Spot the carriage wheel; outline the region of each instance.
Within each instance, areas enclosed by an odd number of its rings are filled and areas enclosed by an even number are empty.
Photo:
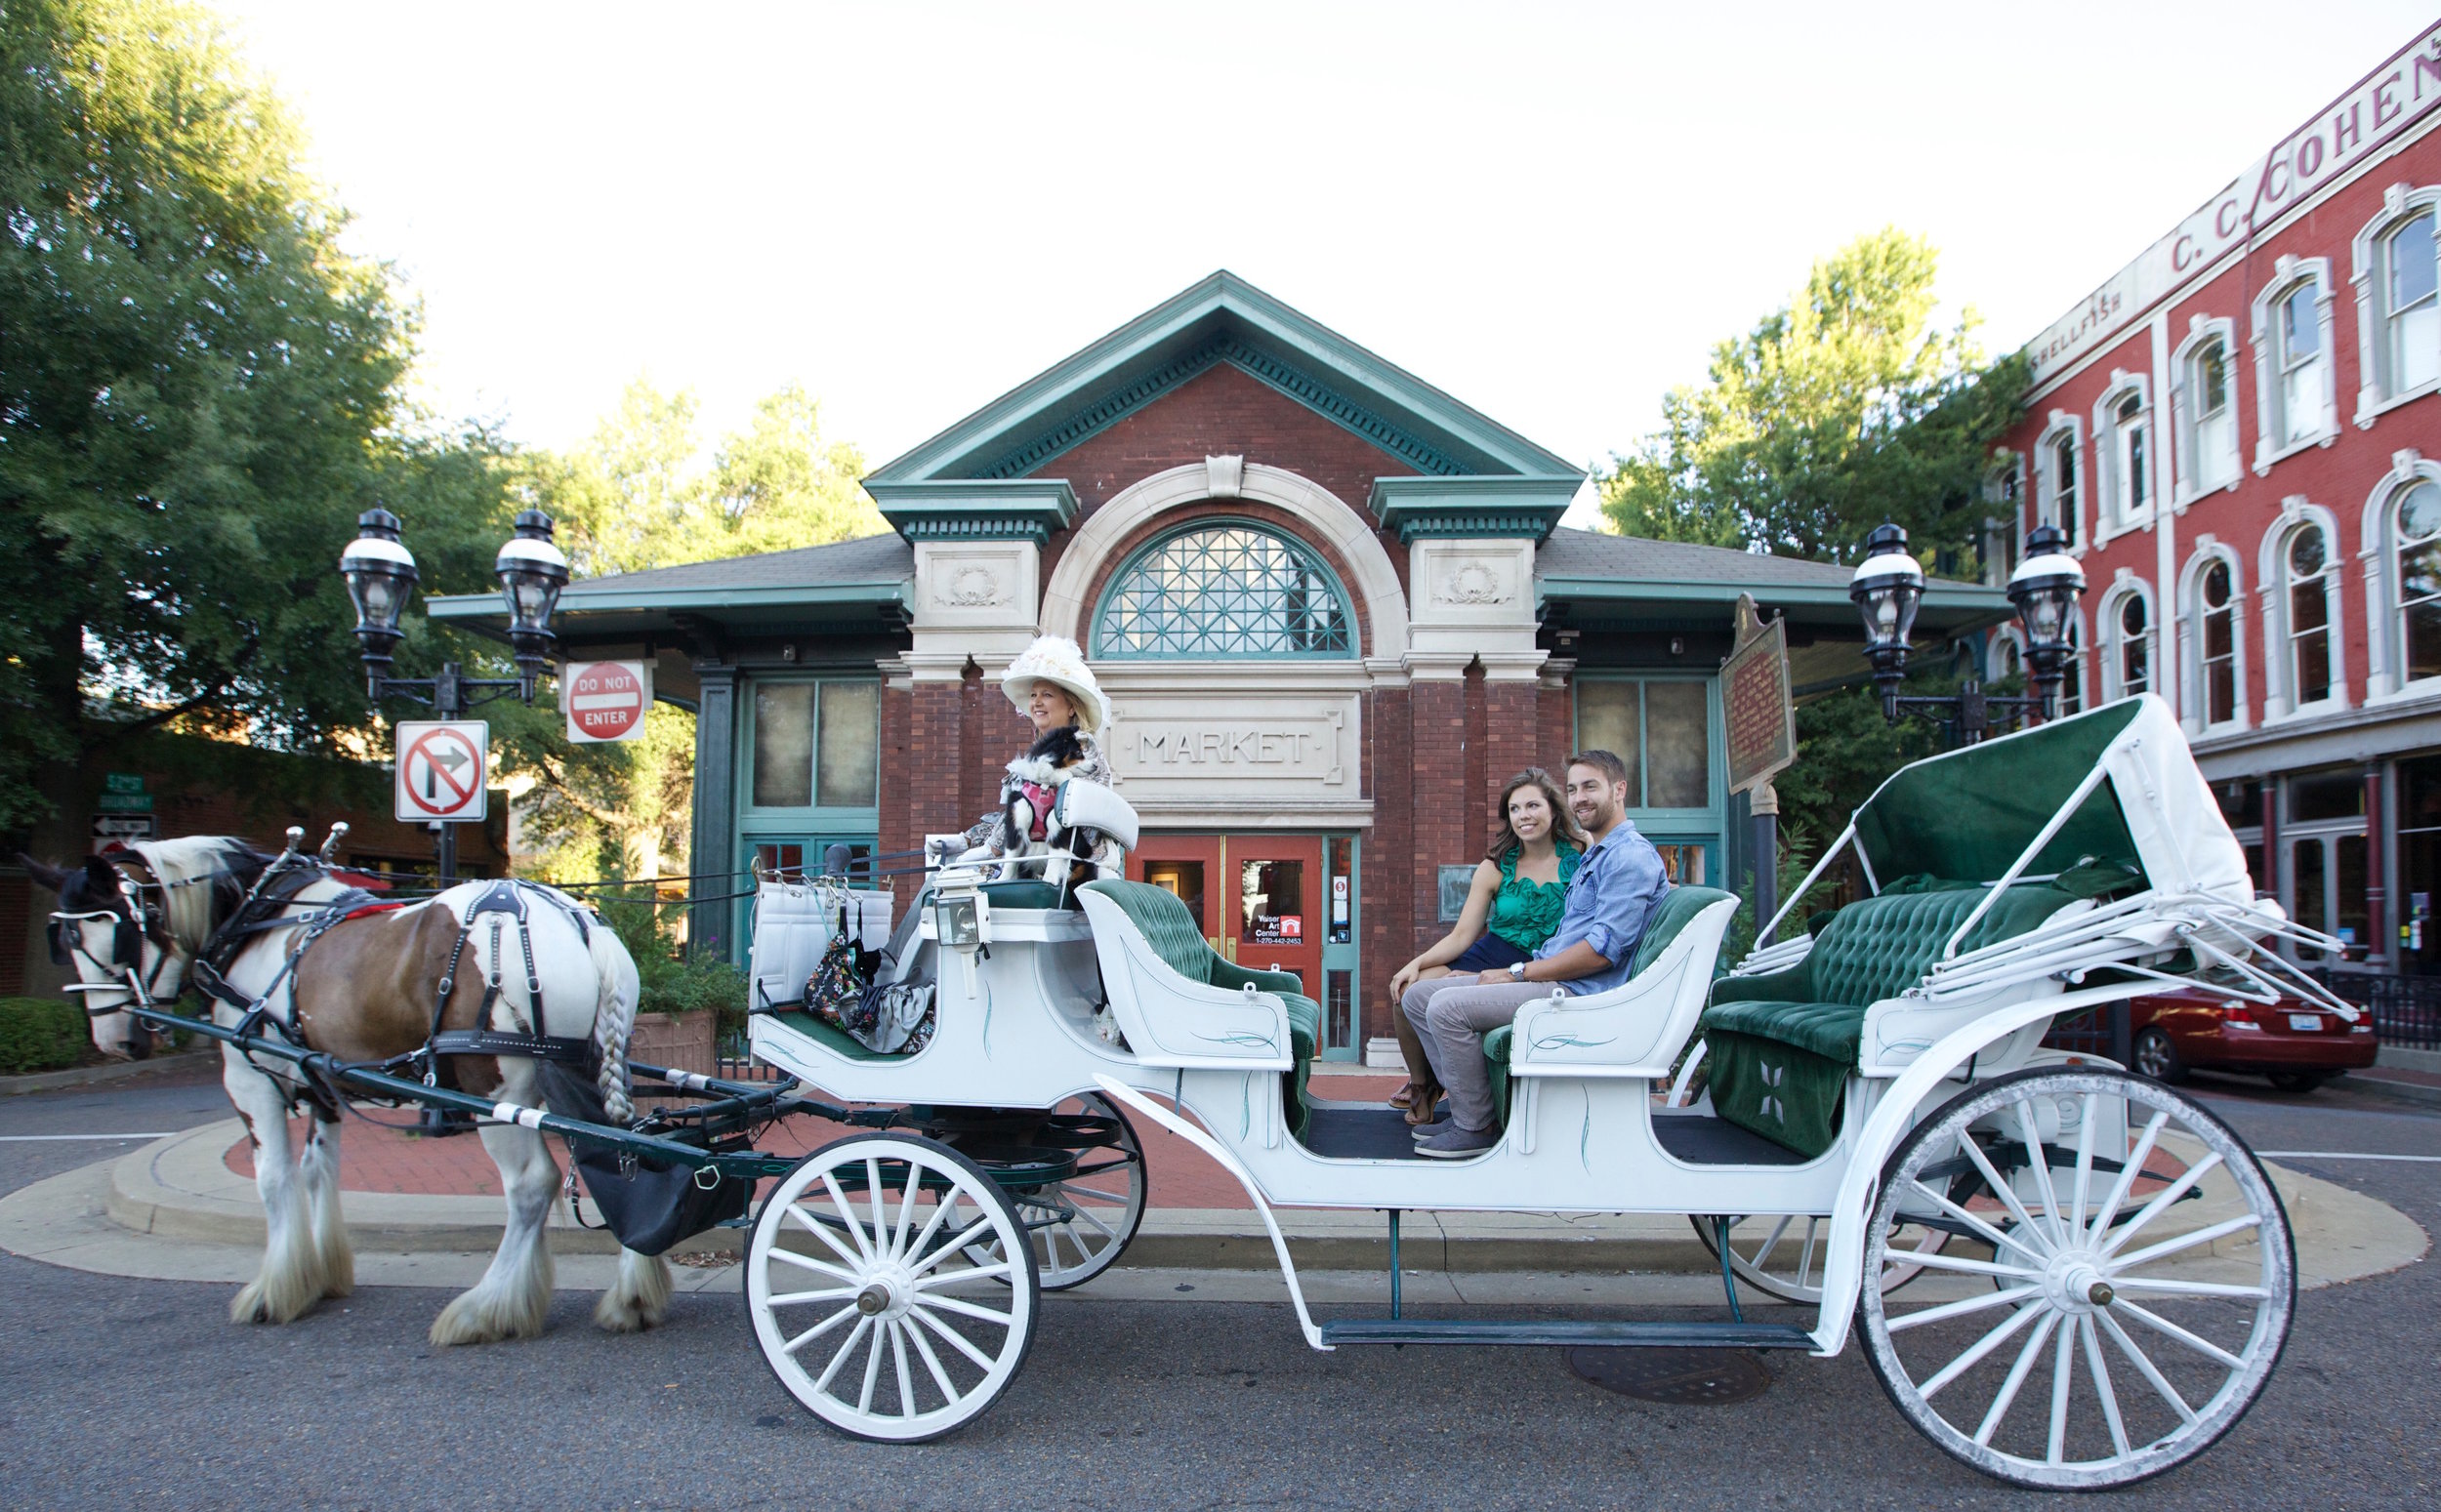
[[[1909,1208],[1938,1207],[1992,1250],[1989,1260],[1953,1253],[1912,1257],[1921,1267],[1990,1280],[1993,1289],[1902,1310],[1869,1289],[1860,1308],[1868,1361],[1900,1410],[1942,1450],[1994,1477],[2032,1488],[2089,1490],[2127,1485],[2172,1468],[2206,1450],[2244,1415],[2267,1381],[2286,1340],[2295,1305],[2295,1254],[2285,1211],[2256,1160],[2226,1124],[2180,1092],[2123,1071],[2040,1068],[1998,1079],[1965,1091],[1916,1127],[1885,1165],[1866,1237],[1868,1265],[1888,1254],[1890,1226]],[[1963,1159],[1979,1174],[1973,1203],[1954,1201],[1936,1175]]]
[[[868,1133],[843,1138],[810,1155],[779,1182],[756,1217],[746,1254],[745,1300],[764,1358],[792,1397],[835,1428],[857,1438],[916,1443],[948,1434],[984,1412],[1005,1391],[1028,1353],[1040,1307],[1035,1263],[1014,1209],[988,1176],[968,1158],[934,1141],[905,1134]]]
[[[1828,1217],[1804,1215],[1729,1216],[1730,1269],[1739,1281],[1784,1301],[1819,1305],[1831,1222]],[[1887,1294],[1923,1274],[1923,1266],[1910,1257],[1917,1253],[1938,1253],[1952,1237],[1942,1230],[1909,1224],[1902,1227],[1881,1275],[1881,1289]],[[1691,1214],[1689,1220],[1707,1250],[1718,1261],[1714,1217]]]
[[[1099,1093],[1088,1093],[1055,1111],[1113,1121],[1116,1142],[1081,1148],[1074,1175],[1041,1188],[1013,1190],[1009,1195],[1032,1236],[1041,1287],[1050,1292],[1082,1286],[1116,1262],[1138,1232],[1145,1210],[1146,1173],[1140,1138],[1123,1113]]]

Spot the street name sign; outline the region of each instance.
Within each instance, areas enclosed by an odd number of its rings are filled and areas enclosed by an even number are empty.
[[[568,739],[578,743],[605,743],[641,737],[652,700],[651,663],[639,661],[609,661],[568,665],[559,680]]]
[[[486,817],[488,723],[479,719],[449,721],[400,721],[395,727],[394,815],[402,823],[479,822]]]

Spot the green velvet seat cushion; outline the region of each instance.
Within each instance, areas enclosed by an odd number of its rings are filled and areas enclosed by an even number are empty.
[[[1651,923],[1639,941],[1632,965],[1631,978],[1642,972],[1668,949],[1686,925],[1711,904],[1735,897],[1724,890],[1696,886],[1676,886],[1666,895]],[[1513,1041],[1513,1025],[1501,1025],[1486,1033],[1483,1047],[1495,1109],[1504,1125],[1508,1117],[1510,1085],[1510,1058]]]
[[[1064,906],[1057,887],[1038,879],[1016,879],[982,884],[979,890],[993,910],[1055,910]]]
[[[1866,1005],[1832,1002],[1742,1000],[1719,1004],[1707,1010],[1702,1019],[1706,1031],[1734,1033],[1784,1043],[1848,1066],[1857,1065]]]
[[[1213,951],[1192,912],[1175,893],[1149,883],[1100,879],[1084,886],[1117,904],[1168,966],[1188,979],[1232,992],[1249,987],[1281,997],[1291,1027],[1293,1067],[1283,1075],[1283,1098],[1289,1130],[1301,1138],[1307,1124],[1306,1091],[1322,1020],[1319,1004],[1303,993],[1303,980],[1295,973],[1243,967]]]
[[[1853,1049],[1836,1059],[1775,1040],[1714,1028],[1706,1030],[1708,1088],[1716,1112],[1722,1120],[1810,1159],[1825,1153],[1835,1142],[1841,1123],[1845,1087],[1854,1063]],[[1855,1009],[1856,1023],[1861,1024],[1864,1009]],[[1816,1004],[1788,1004],[1780,1006],[1810,1007]]]

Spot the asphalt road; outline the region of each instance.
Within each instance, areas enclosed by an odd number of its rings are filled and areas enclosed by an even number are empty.
[[[766,1375],[734,1296],[682,1298],[668,1327],[643,1338],[605,1338],[586,1321],[590,1297],[563,1294],[542,1340],[443,1352],[423,1342],[442,1292],[371,1288],[287,1328],[238,1328],[226,1322],[227,1287],[112,1280],[0,1256],[0,1505],[53,1508],[269,1507],[1139,1508],[1875,1507],[2039,1505],[2048,1500],[1982,1480],[1919,1438],[1887,1404],[1853,1347],[1838,1360],[1768,1356],[1773,1384],[1759,1399],[1729,1407],[1651,1407],[1577,1381],[1554,1349],[1308,1352],[1285,1305],[1050,1300],[1027,1368],[995,1410],[950,1442],[902,1450],[840,1440],[799,1410]],[[2283,1367],[2248,1421],[2195,1464],[2109,1499],[2113,1507],[2428,1507],[2441,1503],[2441,1261],[2305,1295]],[[2441,1114],[2338,1088],[2288,1100],[2223,1083],[2202,1088],[2258,1149],[2441,1156]],[[0,1135],[159,1132],[223,1116],[216,1080],[189,1078],[0,1101]],[[2430,1231],[2441,1224],[2441,1165],[2291,1158],[2295,1165],[2393,1203]],[[0,1142],[0,1187],[14,1187],[125,1147],[110,1144]]]

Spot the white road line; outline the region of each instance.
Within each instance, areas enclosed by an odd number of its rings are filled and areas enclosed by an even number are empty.
[[[117,1141],[147,1140],[170,1137],[170,1132],[140,1132],[117,1134],[0,1135],[0,1142],[70,1142],[93,1141],[106,1142]]]
[[[2441,1156],[2384,1154],[2323,1151],[2255,1151],[2259,1158],[2281,1158],[2376,1161],[2441,1164]]]

